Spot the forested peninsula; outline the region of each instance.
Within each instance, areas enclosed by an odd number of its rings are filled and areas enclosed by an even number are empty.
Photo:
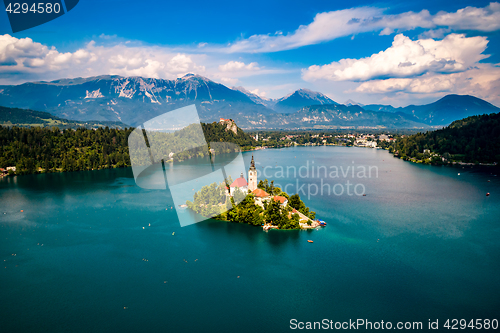
[[[17,175],[45,172],[58,172],[92,170],[125,167],[131,166],[128,143],[128,138],[134,128],[119,129],[106,127],[100,127],[96,129],[89,129],[83,128],[62,130],[56,127],[15,127],[0,126],[0,168],[14,167]],[[231,142],[240,146],[242,150],[252,149],[256,143],[254,139],[239,128],[234,131],[228,130],[227,124],[215,123],[201,123],[206,142]],[[187,151],[176,154],[175,160],[180,161],[198,156],[208,154],[208,146],[197,151]],[[161,133],[161,135],[173,136],[170,141],[177,142],[184,140],[188,140],[191,132],[189,127],[174,133]],[[166,146],[163,153],[168,156],[170,147]],[[11,168],[10,173],[14,173]]]

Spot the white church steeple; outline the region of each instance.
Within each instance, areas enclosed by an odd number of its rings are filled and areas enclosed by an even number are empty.
[[[252,156],[251,165],[249,170],[248,173],[248,190],[251,192],[257,189],[257,172],[255,168],[255,165],[253,155]]]

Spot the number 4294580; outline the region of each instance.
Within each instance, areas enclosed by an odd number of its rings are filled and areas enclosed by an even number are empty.
[[[451,329],[492,329],[496,330],[499,326],[498,319],[489,320],[491,319],[482,319],[470,320],[469,322],[464,319],[448,319],[443,326],[444,328]]]
[[[49,14],[54,13],[59,13],[61,9],[60,3],[33,3],[30,7],[28,3],[9,3],[6,8],[6,11],[11,14],[25,14],[29,12],[34,13],[41,14],[45,13]]]

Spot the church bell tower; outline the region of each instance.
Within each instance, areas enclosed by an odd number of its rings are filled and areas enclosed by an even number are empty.
[[[248,172],[248,190],[251,192],[257,189],[257,172],[255,166],[253,155],[252,154],[252,158],[250,168]]]

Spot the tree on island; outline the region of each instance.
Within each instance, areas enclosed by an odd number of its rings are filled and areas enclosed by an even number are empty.
[[[189,208],[203,216],[210,217],[219,215],[228,209],[232,207],[230,203],[225,194],[226,191],[224,183],[217,184],[213,183],[209,185],[203,186],[201,190],[195,193],[193,202],[187,200],[186,204]]]
[[[269,185],[267,178],[264,181],[262,180],[258,183],[257,188],[259,188],[272,195],[274,194],[277,195],[282,192],[281,188],[277,187],[274,186],[274,181],[271,181]]]
[[[240,223],[246,223],[252,225],[259,226],[263,224],[263,219],[262,215],[263,209],[259,206],[255,204],[254,200],[254,196],[250,194],[245,197],[238,205],[234,205],[234,201],[232,197],[233,209],[229,210],[226,214],[228,220]]]
[[[265,221],[279,227],[279,229],[300,229],[299,216],[296,214],[291,214],[292,208],[289,206],[284,207],[276,200],[272,199],[267,205],[264,213]],[[290,213],[292,218],[289,218]]]
[[[309,210],[309,209],[305,204],[300,198],[299,194],[295,194],[289,197],[289,205],[294,208],[298,211],[310,218],[313,219],[315,218],[315,212]]]

